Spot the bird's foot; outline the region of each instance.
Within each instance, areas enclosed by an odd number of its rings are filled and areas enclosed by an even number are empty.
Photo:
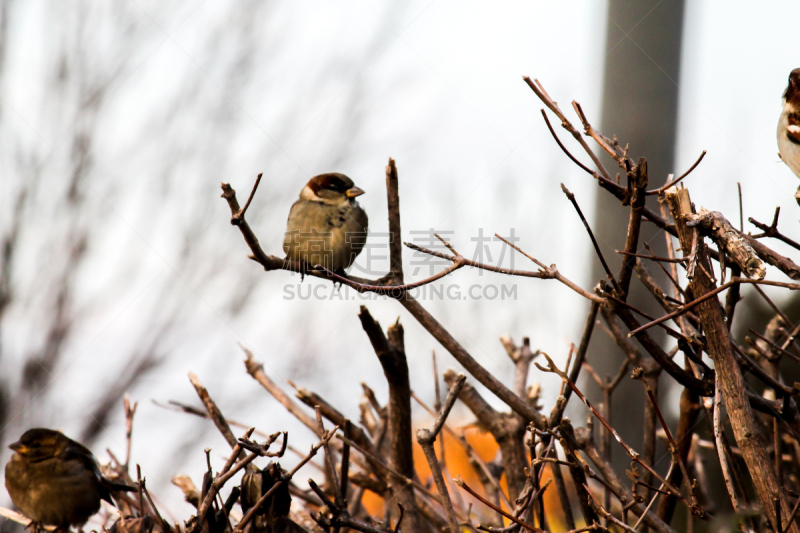
[[[338,275],[344,278],[348,278],[347,274],[343,268],[339,268],[334,272]],[[343,284],[343,282],[339,281],[337,290],[340,290]],[[336,284],[334,281],[334,286],[336,289]]]
[[[29,524],[27,525],[25,529],[29,529],[31,533],[39,533],[40,531],[44,531],[44,529],[42,523],[38,521],[31,520]]]

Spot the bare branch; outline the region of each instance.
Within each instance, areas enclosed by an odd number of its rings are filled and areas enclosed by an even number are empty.
[[[409,478],[413,478],[415,474],[412,443],[411,405],[411,397],[408,367],[405,352],[402,327],[398,321],[387,329],[388,339],[379,325],[373,318],[365,306],[360,307],[359,318],[363,328],[369,338],[382,367],[389,387],[389,415],[391,463],[394,469]],[[416,509],[416,505],[413,487],[404,483],[394,489],[402,493],[409,508],[407,519],[412,530],[419,532],[421,527]]]
[[[402,258],[402,245],[399,200],[399,188],[397,168],[394,160],[390,157],[386,169],[386,182],[388,214],[389,229],[390,271],[392,284],[397,285],[402,285],[404,281]]]
[[[661,194],[671,187],[675,185],[686,177],[698,166],[705,156],[707,152],[706,150],[703,150],[700,156],[690,168],[680,176],[676,179],[670,181],[661,187],[657,189],[647,191],[646,195],[656,195]]]
[[[780,212],[780,207],[776,207],[775,214],[772,223],[768,226],[751,217],[747,220],[758,228],[762,230],[763,234],[751,236],[755,239],[758,239],[764,237],[768,237],[775,238],[789,245],[798,250],[800,250],[800,244],[781,233],[777,228],[778,220]]]
[[[772,508],[772,498],[779,490],[779,484],[765,448],[763,435],[755,420],[741,371],[732,350],[731,342],[720,304],[716,298],[704,300],[698,311],[708,342],[708,350],[714,361],[717,379],[725,398],[727,411],[736,440],[742,450],[745,463],[750,471],[759,474],[753,476],[753,485],[764,512]],[[682,247],[686,250],[690,245],[691,231],[686,224],[686,217],[693,212],[687,189],[670,189],[665,194],[678,230]],[[705,272],[701,271],[692,278],[690,285],[691,293],[700,298],[714,291],[714,283]],[[711,265],[702,243],[698,255],[699,264]],[[785,515],[789,514],[785,501],[782,497],[781,502]],[[776,528],[776,518],[773,514],[769,519]],[[797,528],[793,526],[792,531],[796,532]]]
[[[436,457],[433,444],[457,398],[466,380],[464,374],[458,376],[446,399],[444,406],[438,415],[431,429],[420,429],[417,433],[417,440],[422,448],[430,468],[444,507],[450,528],[451,533],[460,533],[458,522],[439,463]]]
[[[648,172],[647,162],[644,158],[640,158],[637,164],[628,170],[628,182],[631,192],[629,220],[625,244],[625,252],[631,254],[637,251],[643,211],[646,199],[646,189],[648,182]],[[635,258],[624,257],[618,278],[620,292],[618,296],[623,300],[627,298],[630,282],[632,277]]]
[[[189,378],[197,393],[201,400],[204,404],[211,420],[213,421],[217,428],[231,447],[236,449],[238,445],[236,437],[233,434],[224,417],[214,401],[210,396],[207,390],[202,384],[194,373],[190,372]],[[244,459],[246,455],[243,451],[239,449],[238,458]]]
[[[414,317],[444,348],[448,350],[463,367],[478,381],[527,421],[533,422],[537,428],[545,429],[546,424],[544,418],[534,407],[515,394],[498,380],[473,358],[450,334],[441,324],[437,321],[414,299],[409,294],[399,301]]]
[[[562,275],[557,269],[555,263],[548,267],[536,259],[525,252],[520,248],[496,233],[496,237],[504,242],[542,268],[542,279],[556,279],[573,290],[577,293],[594,302],[605,305],[607,304],[606,300],[583,289]]]
[[[728,282],[710,290],[706,293],[692,301],[682,305],[675,311],[652,321],[637,328],[631,331],[628,335],[630,337],[634,336],[654,326],[681,315],[698,305],[711,299],[718,294],[737,284],[743,284],[764,285],[781,287],[793,290],[800,290],[800,284],[794,284],[764,280],[735,277]]]
[[[547,533],[541,529],[531,525],[508,513],[485,499],[472,489],[459,477],[456,481],[456,484],[482,503],[501,515],[526,529],[527,530],[533,533]]]
[[[618,294],[623,294],[623,291],[614,277],[605,259],[588,222],[584,216],[575,198],[575,195],[568,190],[562,182],[561,186],[562,190],[573,205],[583,224],[588,233],[593,246],[598,257],[606,273],[607,277],[614,287]]]

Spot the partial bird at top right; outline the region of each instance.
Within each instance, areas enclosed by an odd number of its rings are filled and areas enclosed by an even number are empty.
[[[779,121],[777,131],[777,138],[780,157],[799,179],[800,177],[800,68],[796,68],[790,72],[787,87],[783,94],[784,105]],[[800,186],[794,196],[800,206]]]

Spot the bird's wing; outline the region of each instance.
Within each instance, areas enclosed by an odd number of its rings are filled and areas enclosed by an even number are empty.
[[[355,217],[356,222],[362,227],[365,232],[368,227],[368,218],[367,214],[365,210],[361,208],[356,210]]]
[[[94,472],[98,479],[101,477],[101,474],[95,458],[89,449],[75,441],[71,441],[64,451],[62,457],[66,460],[72,460],[80,462],[86,469]]]
[[[348,242],[352,245],[353,259],[361,252],[365,245],[367,239],[368,217],[365,210],[358,206],[350,210],[346,226]],[[352,264],[352,260],[349,262]]]
[[[788,118],[788,124],[786,136],[792,143],[796,144],[800,144],[800,113],[790,113],[787,118]]]
[[[132,492],[137,490],[137,488],[111,481],[104,477],[101,472],[97,462],[91,451],[76,441],[72,441],[65,451],[65,459],[81,462],[82,466],[93,473],[97,480],[100,497],[112,504],[114,504],[110,494],[111,491],[125,491]]]

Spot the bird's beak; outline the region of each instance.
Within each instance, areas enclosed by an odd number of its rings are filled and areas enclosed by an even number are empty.
[[[16,452],[23,454],[26,454],[29,450],[29,448],[20,442],[15,442],[11,444],[10,443],[9,448]]]
[[[366,192],[364,191],[358,187],[355,186],[347,190],[345,194],[349,198],[354,198],[364,194]]]

